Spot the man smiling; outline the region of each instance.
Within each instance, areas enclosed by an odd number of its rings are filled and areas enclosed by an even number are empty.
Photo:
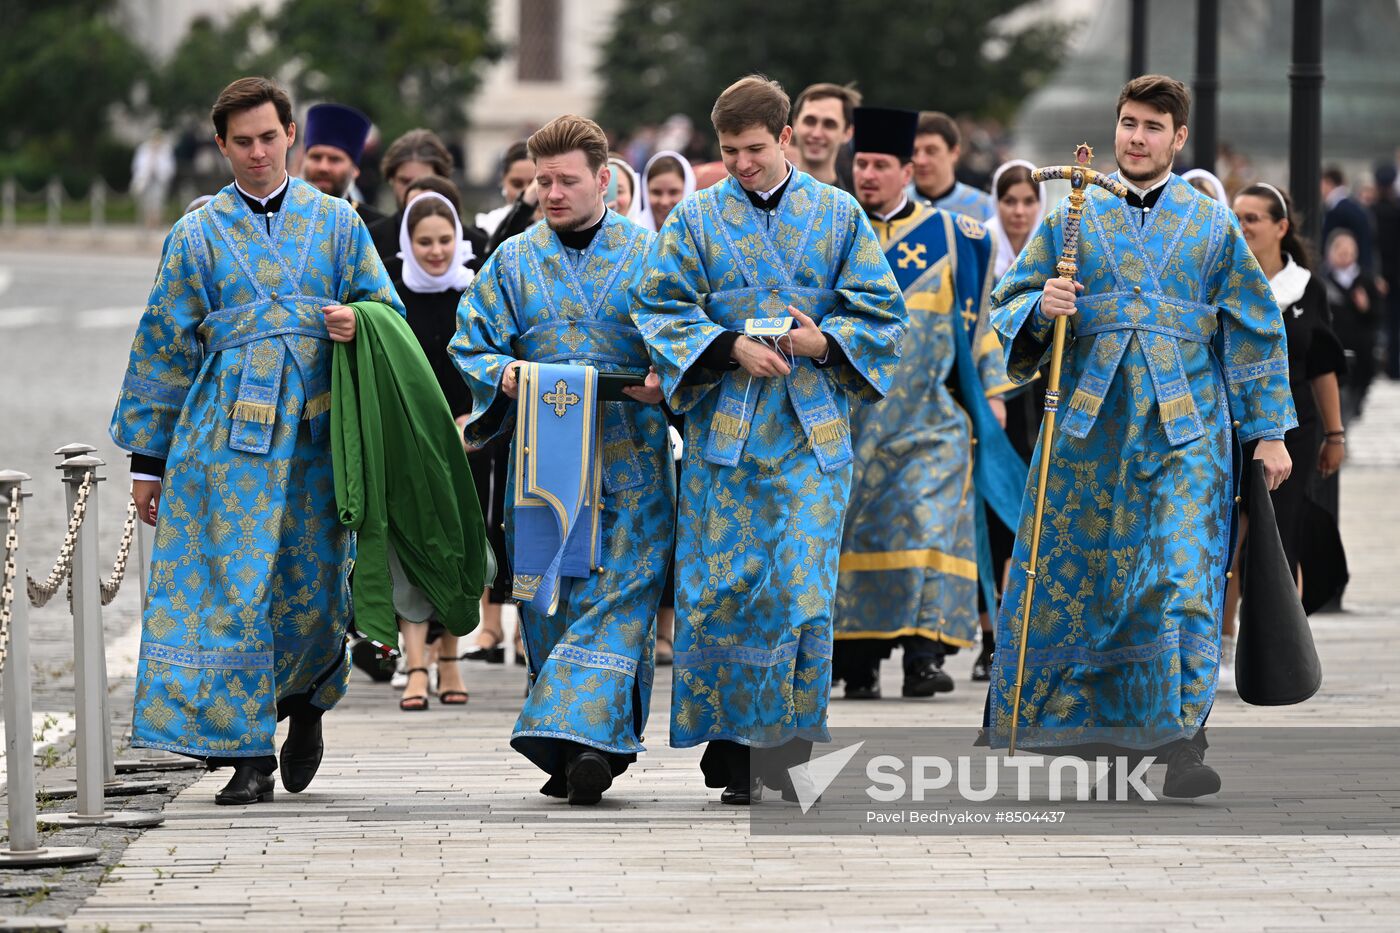
[[[1068,315],[1075,336],[1064,357],[1064,419],[1051,439],[1042,434],[1029,473],[1053,444],[1029,634],[1019,727],[1026,748],[1105,746],[1166,755],[1165,796],[1196,797],[1219,790],[1220,777],[1204,763],[1205,723],[1216,691],[1221,612],[1229,563],[1235,488],[1231,429],[1240,442],[1259,440],[1256,452],[1272,489],[1289,476],[1290,462],[1282,437],[1296,422],[1289,386],[1284,329],[1269,286],[1228,208],[1196,190],[1170,170],[1186,140],[1189,93],[1176,79],[1150,74],[1130,81],[1118,96],[1115,149],[1120,179],[1130,187],[1126,203],[1097,185],[1086,193],[1078,256],[1080,285],[1057,276],[1055,265],[1065,242],[1065,205],[1049,213],[994,293],[993,322],[1003,338],[1011,380],[1030,382],[1048,357],[1053,318]],[[1019,644],[1036,492],[1033,478],[1022,499],[1021,521],[1000,618],[988,710],[991,743],[1008,743],[1017,669]]]
[[[792,126],[797,155],[797,167],[819,181],[853,193],[854,186],[851,171],[851,160],[846,148],[852,137],[854,108],[860,105],[861,95],[852,88],[830,83],[819,83],[807,87],[798,97],[793,108]]]

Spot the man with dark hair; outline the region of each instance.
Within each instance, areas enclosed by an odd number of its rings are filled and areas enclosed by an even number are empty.
[[[1323,203],[1322,242],[1326,244],[1334,230],[1341,228],[1350,231],[1356,241],[1362,274],[1369,279],[1374,272],[1374,237],[1370,215],[1364,206],[1351,195],[1343,172],[1339,166],[1331,165],[1322,172],[1320,187]]]
[[[1066,235],[1066,204],[1052,209],[995,290],[992,318],[1006,348],[1008,374],[1017,385],[1032,381],[1049,357],[1053,320],[1064,315],[1074,333],[1063,358],[1063,420],[1035,448],[997,634],[988,706],[988,734],[994,748],[1010,741],[1027,576],[1035,571],[1017,729],[1021,748],[1166,755],[1165,796],[1196,797],[1218,791],[1221,778],[1204,763],[1204,725],[1215,695],[1220,654],[1220,617],[1230,563],[1235,502],[1234,439],[1254,446],[1271,489],[1286,479],[1292,466],[1282,436],[1297,423],[1289,387],[1284,327],[1274,297],[1230,210],[1171,172],[1175,156],[1186,143],[1189,96],[1184,84],[1165,76],[1147,74],[1128,83],[1119,99],[1115,137],[1117,178],[1129,188],[1126,201],[1095,184],[1087,189],[1079,235],[1077,283],[1056,275]],[[1051,456],[1037,567],[1028,567],[1040,457]]]
[[[305,148],[301,176],[327,195],[348,199],[365,224],[369,225],[385,215],[362,201],[354,184],[360,173],[358,164],[371,130],[371,120],[355,108],[333,103],[320,103],[307,110],[304,140]]]
[[[955,121],[941,112],[927,111],[920,114],[912,159],[913,179],[907,190],[910,197],[936,208],[970,216],[981,223],[995,215],[995,205],[990,195],[957,180],[955,173],[960,155],[960,132]]]
[[[989,560],[979,560],[976,513],[987,500],[1008,525],[1015,525],[1025,470],[992,411],[1009,387],[999,341],[987,318],[993,242],[980,222],[910,200],[907,193],[918,114],[912,111],[865,107],[856,109],[854,143],[857,197],[878,235],[905,299],[911,321],[889,397],[852,415],[855,473],[843,538],[836,608],[835,675],[844,680],[846,699],[879,699],[879,666],[897,644],[903,649],[903,697],[927,697],[954,689],[952,678],[942,669],[945,655],[975,644],[978,625],[978,581],[989,591],[997,578]]]
[[[792,128],[798,156],[797,167],[823,183],[830,184],[849,192],[854,190],[851,175],[850,154],[847,145],[851,141],[853,110],[861,103],[861,95],[852,88],[831,83],[819,83],[807,87],[797,98],[793,107]]]
[[[420,128],[408,131],[390,145],[381,162],[381,172],[394,193],[398,209],[392,214],[381,218],[369,226],[371,237],[380,256],[386,259],[395,255],[399,249],[399,235],[402,224],[408,184],[418,178],[431,174],[450,179],[453,166],[452,157],[442,140],[430,130]]]
[[[658,378],[648,371],[647,351],[629,314],[628,284],[642,273],[650,233],[604,206],[609,177],[607,138],[594,121],[566,114],[550,122],[528,140],[545,220],[506,242],[489,259],[462,298],[450,353],[471,389],[474,405],[464,436],[475,449],[514,428],[506,524],[532,686],[510,740],[513,747],[550,776],[540,792],[579,804],[594,804],[641,751],[653,677],[654,623],[670,558],[675,516],[675,481]],[[615,395],[598,386],[599,371],[614,384]]]
[[[334,496],[329,431],[331,341],[353,341],[357,323],[349,302],[378,300],[405,312],[351,204],[286,174],[286,156],[297,135],[287,94],[265,78],[243,78],[224,88],[212,112],[217,144],[229,162],[235,181],[177,223],[165,243],[160,269],[135,339],[110,429],[114,442],[133,453],[132,493],[140,517],[156,529],[138,673],[132,745],[176,752],[236,769],[215,802],[247,805],[272,798],[276,723],[291,718],[280,761],[283,787],[297,793],[310,783],[322,758],[321,715],[343,696],[349,675],[345,644],[350,615],[347,576],[353,552],[349,530],[340,524]]]
[[[716,101],[712,116],[728,178],[678,204],[652,243],[644,275],[632,285],[633,311],[673,411],[686,416],[675,568],[676,618],[671,745],[684,748],[709,743],[701,762],[708,787],[723,787],[723,803],[752,803],[765,783],[793,796],[785,768],[806,759],[813,741],[829,741],[826,722],[831,676],[832,614],[842,521],[851,481],[850,409],[883,396],[895,369],[907,319],[902,298],[869,223],[851,196],[788,165],[782,151],[791,136],[788,96],[777,83],[755,74],[732,84]],[[750,749],[762,752],[750,768]]]

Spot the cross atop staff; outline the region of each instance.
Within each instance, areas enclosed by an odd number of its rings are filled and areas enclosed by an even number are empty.
[[[1035,509],[1025,589],[1021,607],[1018,656],[1008,748],[1009,757],[1015,755],[1031,611],[1035,590],[1039,552],[1045,505],[1045,496],[1060,394],[1060,382],[1066,331],[1066,316],[1054,317],[1050,370],[1046,391]],[[1093,157],[1093,148],[1082,142],[1075,150],[1076,164],[1038,168],[1032,174],[1033,182],[1040,183],[1054,179],[1064,179],[1070,182],[1069,204],[1063,227],[1063,247],[1055,268],[1058,277],[1073,283],[1078,273],[1078,239],[1086,193],[1089,185],[1099,185],[1122,199],[1129,193],[1122,183],[1089,167]]]

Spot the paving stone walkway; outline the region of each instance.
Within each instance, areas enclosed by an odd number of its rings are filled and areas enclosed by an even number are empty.
[[[205,776],[167,807],[168,823],[131,845],[118,868],[69,922],[72,929],[557,929],[618,931],[714,927],[745,929],[1017,930],[1075,925],[1171,930],[1198,927],[1280,930],[1327,927],[1394,930],[1400,923],[1400,841],[1393,837],[899,837],[779,838],[749,836],[745,810],[720,807],[698,777],[696,753],[665,747],[666,679],[659,677],[648,753],[597,809],[572,808],[537,794],[541,777],[505,744],[523,682],[518,669],[470,664],[471,703],[465,711],[434,706],[427,714],[401,714],[389,690],[359,680],[349,700],[328,719],[329,753],[311,790],[247,810],[216,808],[209,801],[223,776]],[[1212,721],[1221,724],[1392,724],[1400,673],[1400,634],[1393,566],[1400,518],[1400,389],[1383,384],[1355,444],[1366,455],[1348,468],[1343,488],[1344,528],[1355,574],[1346,612],[1313,618],[1327,680],[1319,697],[1298,707],[1260,709],[1222,700]],[[832,721],[838,725],[977,722],[981,695],[967,680],[965,656],[957,660],[958,690],[931,702],[834,703]],[[887,665],[886,693],[898,696],[897,665]]]

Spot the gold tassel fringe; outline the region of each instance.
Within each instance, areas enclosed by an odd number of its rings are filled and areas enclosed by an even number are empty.
[[[1092,417],[1098,415],[1103,400],[1081,390],[1076,392],[1070,401],[1069,407],[1074,410],[1084,412]]]
[[[823,444],[836,443],[849,434],[849,428],[844,420],[836,419],[814,426],[811,430],[810,435],[811,444]]]
[[[303,420],[308,420],[329,411],[331,407],[331,395],[328,391],[314,397],[306,402],[303,408],[301,416]]]
[[[750,425],[741,419],[726,413],[718,412],[712,418],[711,429],[719,433],[740,439],[744,439],[748,436]]]
[[[1159,402],[1160,416],[1163,421],[1170,421],[1190,414],[1195,410],[1194,399],[1188,394],[1169,400]]]
[[[266,424],[274,424],[276,417],[276,406],[272,404],[243,401],[237,401],[233,407],[232,420]]]

